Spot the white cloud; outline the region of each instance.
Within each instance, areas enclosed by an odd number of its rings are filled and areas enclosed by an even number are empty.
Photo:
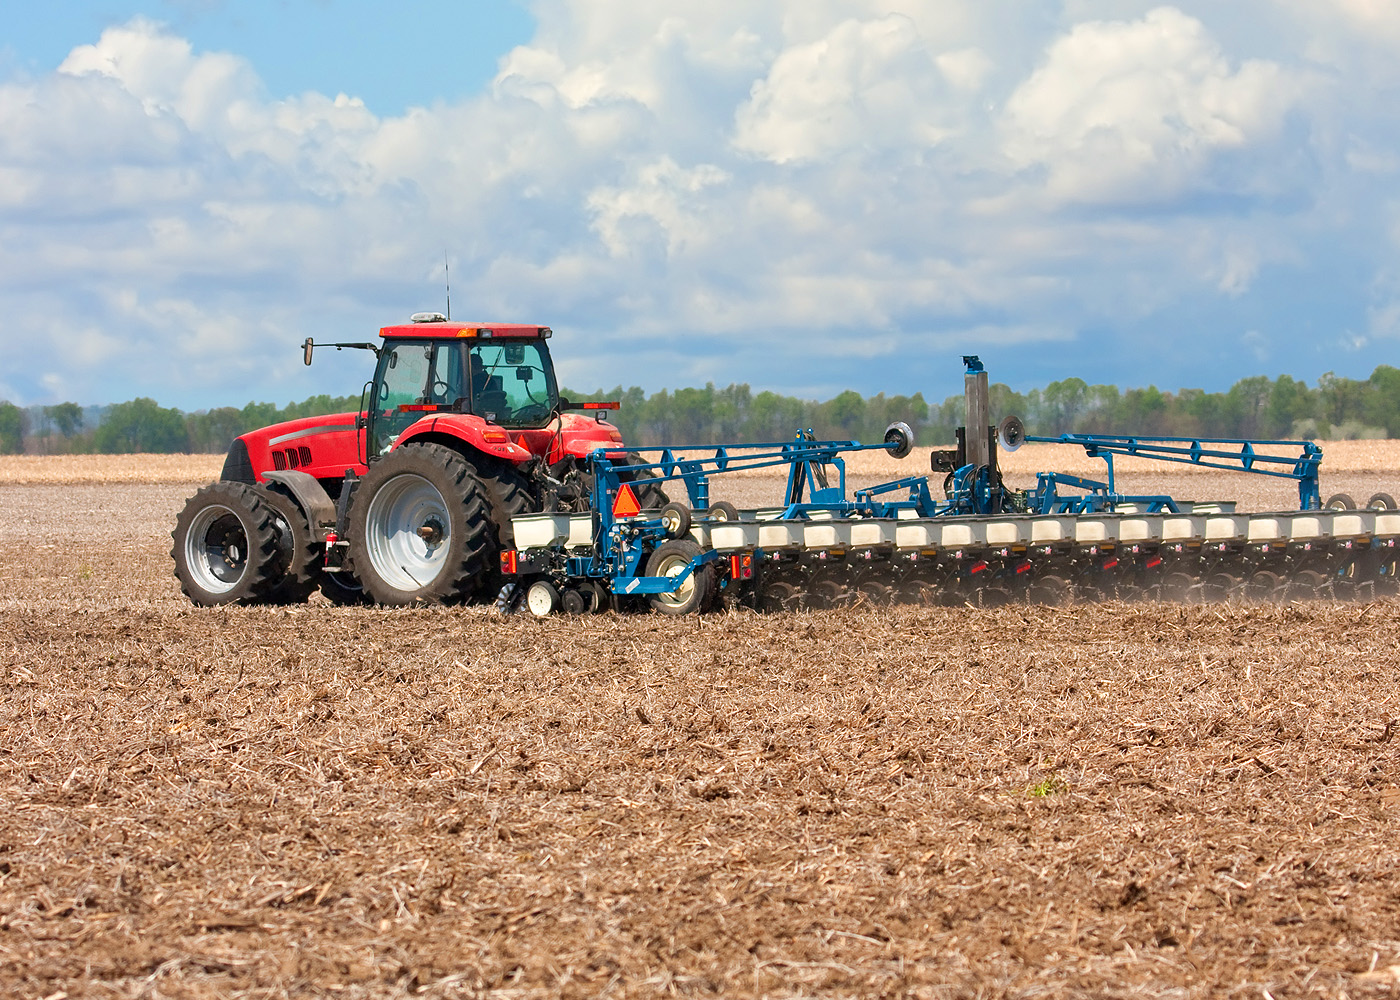
[[[730,175],[714,165],[702,165],[684,170],[667,156],[640,169],[634,184],[626,189],[601,187],[588,194],[587,204],[596,216],[594,225],[610,254],[616,257],[626,256],[637,249],[626,232],[626,223],[632,220],[647,220],[663,233],[667,254],[673,256],[709,241],[713,232],[713,225],[697,211],[698,197],[708,188],[728,182]]]
[[[1317,0],[1310,0],[1310,5],[1315,9],[1331,10],[1340,14],[1355,29],[1366,36],[1400,42],[1400,7],[1391,0]]]
[[[917,148],[936,144],[948,131],[938,120],[942,74],[910,18],[891,14],[878,20],[841,22],[820,40],[787,49],[775,59],[767,76],[753,86],[751,98],[736,113],[735,146],[780,164],[815,159],[854,148]],[[953,60],[953,72],[970,70],[965,61]]]
[[[442,303],[441,254],[451,256],[454,314],[545,322],[557,329],[560,368],[581,386],[637,382],[652,389],[710,378],[788,390],[816,386],[936,395],[956,390],[957,354],[1003,350],[998,380],[1078,374],[1096,381],[1197,381],[1206,358],[1223,382],[1254,371],[1233,311],[1246,311],[1280,358],[1300,312],[1315,309],[1328,329],[1388,329],[1389,296],[1373,291],[1374,275],[1400,271],[1386,211],[1400,125],[1366,94],[1366,65],[1321,69],[1298,56],[1306,38],[1349,52],[1365,15],[1386,20],[1385,5],[1322,27],[1288,0],[1250,0],[1239,9],[1197,0],[1123,19],[1117,0],[1086,0],[1030,15],[1012,0],[727,0],[679,7],[632,0],[538,0],[536,37],[503,57],[489,93],[382,118],[351,94],[271,98],[253,66],[235,54],[197,51],[171,30],[141,19],[111,28],[44,77],[0,80],[0,339],[13,366],[4,391],[51,403],[59,389],[87,403],[149,395],[186,408],[356,389],[364,359],[341,356],[308,372],[293,362],[300,339],[362,339],[384,321]],[[1260,9],[1276,12],[1269,38],[1247,30]]]
[[[1235,70],[1200,21],[1174,8],[1161,7],[1135,22],[1091,22],[1080,24],[1050,46],[1044,64],[1010,96],[1005,113],[1005,152],[1015,166],[1044,168],[1048,193],[1065,201],[1149,201],[1176,196],[1196,185],[1215,154],[1268,140],[1276,134],[1299,89],[1278,64],[1265,60],[1246,60]]]

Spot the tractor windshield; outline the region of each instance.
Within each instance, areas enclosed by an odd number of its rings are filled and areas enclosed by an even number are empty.
[[[559,400],[552,365],[545,342],[541,340],[503,340],[472,342],[468,354],[472,412],[502,426],[513,428],[540,427],[548,420]]]
[[[371,427],[370,453],[376,455],[387,451],[406,428],[424,415],[423,406],[435,405],[473,413],[506,428],[540,427],[546,423],[559,399],[551,361],[544,340],[464,340],[435,338],[390,341],[382,351],[373,387],[373,399],[369,407]]]

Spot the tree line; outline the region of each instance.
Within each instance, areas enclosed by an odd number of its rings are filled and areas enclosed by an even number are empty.
[[[1325,374],[1311,387],[1289,376],[1246,378],[1218,394],[1190,388],[1168,393],[1153,387],[1122,390],[1112,385],[1091,385],[1075,377],[1021,394],[1000,383],[990,386],[993,420],[1012,414],[1022,417],[1030,434],[1053,435],[1068,432],[1107,433],[1184,437],[1286,438],[1315,440],[1400,437],[1400,369],[1381,365],[1364,381]],[[649,393],[637,386],[583,394],[564,390],[574,400],[620,400],[622,409],[610,415],[628,442],[639,446],[784,441],[807,427],[823,438],[877,442],[895,419],[910,424],[920,444],[950,444],[964,417],[961,393],[931,405],[921,395],[864,397],[850,390],[825,401],[810,401],[735,384],[720,388],[710,385]],[[281,407],[266,402],[185,413],[144,397],[99,409],[71,403],[24,408],[0,400],[0,453],[223,453],[237,436],[279,421],[358,409],[360,397],[319,395]]]

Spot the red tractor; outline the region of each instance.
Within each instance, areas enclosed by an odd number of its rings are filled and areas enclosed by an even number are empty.
[[[435,603],[492,598],[499,585],[498,552],[511,544],[511,516],[538,511],[582,511],[591,505],[588,455],[598,448],[622,450],[621,434],[603,415],[617,404],[573,404],[559,395],[548,345],[552,330],[538,325],[451,323],[438,313],[419,313],[407,324],[381,328],[382,342],[320,345],[369,349],[378,357],[374,377],[363,389],[361,412],[291,420],[243,435],[230,448],[219,482],[200,489],[180,513],[172,536],[175,573],[185,594],[197,605],[301,602],[318,588],[335,603]],[[666,498],[655,486],[638,489],[646,507],[661,507]],[[304,362],[311,365],[314,343],[304,342]]]

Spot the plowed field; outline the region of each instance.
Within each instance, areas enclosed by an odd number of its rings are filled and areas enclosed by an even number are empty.
[[[1377,996],[1400,991],[1400,603],[1197,607],[1109,604],[1056,609],[877,609],[673,620],[647,615],[540,621],[473,610],[281,609],[192,609],[170,574],[168,531],[192,478],[60,469],[33,464],[0,489],[0,994],[31,997],[1068,996]],[[1291,493],[1235,477],[1150,472],[1139,481],[1197,498],[1240,498],[1244,508],[1288,503]],[[1400,454],[1377,445],[1379,459],[1324,478],[1324,492],[1398,491]],[[759,478],[732,491],[738,502],[763,503],[781,484]]]

